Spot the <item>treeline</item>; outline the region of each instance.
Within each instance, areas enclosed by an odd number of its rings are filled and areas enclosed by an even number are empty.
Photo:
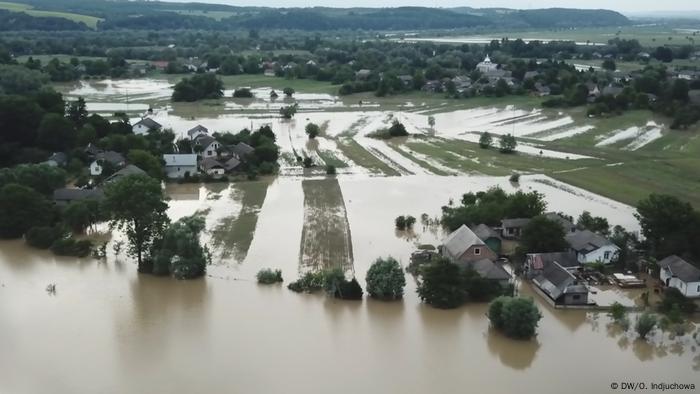
[[[5,10],[0,10],[0,31],[24,31],[29,30],[52,31],[80,31],[89,30],[85,24],[76,22],[60,17],[37,17],[21,12],[13,12]]]

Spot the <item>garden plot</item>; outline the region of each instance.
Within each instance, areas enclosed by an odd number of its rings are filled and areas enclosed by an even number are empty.
[[[173,91],[173,85],[165,80],[149,79],[135,79],[115,80],[108,79],[95,82],[91,82],[81,81],[78,86],[68,91],[65,95],[70,99],[75,99],[82,96],[86,101],[105,101],[126,103],[130,101],[149,100],[169,100]]]
[[[636,150],[648,144],[662,136],[662,129],[663,127],[650,120],[645,126],[641,127],[635,126],[621,130],[616,130],[606,135],[599,137],[595,146],[597,147],[613,145],[622,142],[629,142],[622,148],[628,150]]]

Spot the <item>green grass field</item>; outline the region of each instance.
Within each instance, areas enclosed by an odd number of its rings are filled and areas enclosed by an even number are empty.
[[[55,17],[62,18],[85,24],[87,26],[95,30],[98,22],[103,19],[87,15],[50,11],[35,10],[32,5],[8,2],[0,2],[0,9],[16,12],[23,12],[29,15],[37,17]]]

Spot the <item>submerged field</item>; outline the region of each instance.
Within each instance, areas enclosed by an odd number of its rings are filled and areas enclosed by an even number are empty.
[[[434,94],[417,93],[380,99],[369,94],[338,97],[327,83],[259,76],[228,76],[225,99],[195,103],[169,103],[174,79],[118,80],[95,81],[60,87],[69,98],[85,97],[90,111],[111,115],[115,111],[128,111],[135,119],[150,107],[154,109],[154,119],[182,136],[190,128],[200,123],[215,132],[236,132],[242,129],[270,125],[278,136],[277,143],[283,148],[280,163],[283,175],[321,175],[325,165],[334,165],[340,175],[388,176],[429,175],[447,176],[475,174],[480,175],[507,176],[513,173],[542,174],[631,205],[652,193],[671,193],[700,207],[700,175],[693,169],[700,168],[700,131],[697,127],[684,131],[673,131],[668,128],[668,120],[646,111],[631,111],[619,116],[607,118],[589,118],[582,107],[565,111],[540,108],[541,98],[526,97],[453,100]],[[402,122],[412,136],[387,140],[370,139],[369,134],[390,126],[396,120]],[[515,154],[498,153],[498,138],[505,134],[512,134],[518,138],[519,145]],[[278,108],[295,102],[299,104],[300,112],[291,120],[279,119]],[[231,99],[232,90],[241,86],[253,87],[254,99]],[[323,133],[314,141],[309,141],[303,129],[310,121],[319,124]],[[291,98],[270,99],[270,92],[289,85],[298,92]],[[481,133],[486,131],[493,135],[495,147],[482,150],[477,143]],[[297,156],[313,158],[315,169],[305,171],[295,160]]]

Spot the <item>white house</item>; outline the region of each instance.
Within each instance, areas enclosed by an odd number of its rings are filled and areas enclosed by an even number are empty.
[[[584,230],[567,233],[565,238],[569,245],[571,250],[576,253],[578,261],[582,264],[599,262],[605,264],[611,263],[617,256],[620,249],[616,245],[606,238],[600,235],[587,230]]]
[[[187,134],[190,139],[193,140],[202,134],[206,135],[210,134],[207,128],[201,125],[198,125],[193,128],[189,130],[188,130]]]
[[[218,155],[217,151],[223,147],[215,138],[205,134],[200,134],[194,139],[195,145],[201,146],[201,151],[200,156],[203,158],[210,158],[217,157]]]
[[[660,278],[667,287],[672,287],[678,289],[681,293],[687,297],[700,297],[700,269],[682,259],[676,255],[672,255],[658,262],[660,269]]]
[[[111,164],[115,168],[119,168],[123,167],[126,163],[124,156],[117,152],[111,151],[107,151],[99,153],[95,156],[95,160],[92,161],[90,165],[90,174],[93,176],[98,176],[102,174],[104,163],[107,162]]]
[[[159,130],[162,126],[157,122],[150,118],[147,117],[142,119],[136,123],[132,126],[132,133],[139,135],[143,135],[147,134],[151,131]]]
[[[197,173],[197,154],[164,154],[163,159],[165,163],[165,172],[167,177],[172,179],[183,178],[188,175],[193,175]]]
[[[477,70],[485,74],[487,74],[496,71],[498,68],[498,64],[492,62],[489,56],[487,55],[483,61],[477,64],[476,69]]]

